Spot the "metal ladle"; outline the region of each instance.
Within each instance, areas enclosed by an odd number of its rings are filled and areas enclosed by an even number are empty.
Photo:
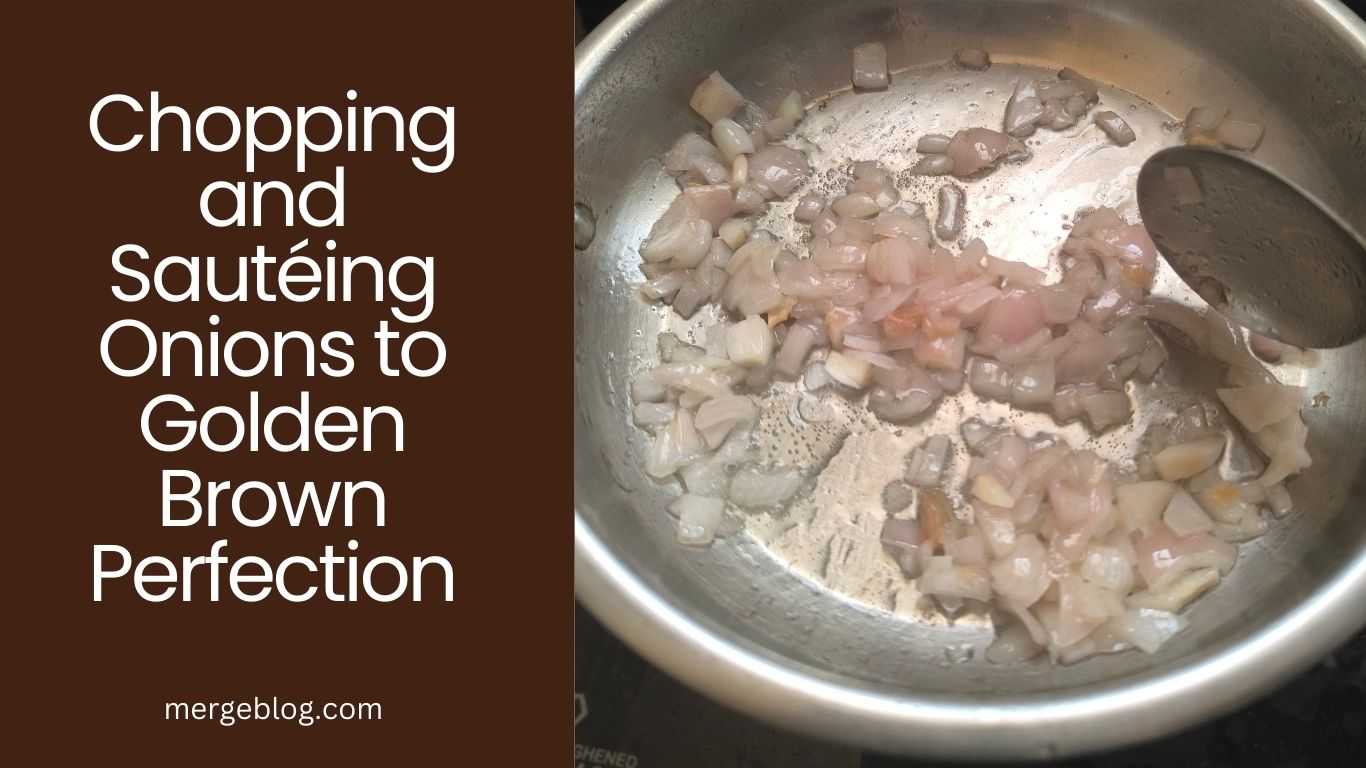
[[[1301,347],[1326,348],[1343,346],[1366,335],[1366,244],[1348,225],[1304,190],[1241,153],[1201,147],[1173,147],[1159,151],[1147,160],[1138,175],[1137,196],[1141,216],[1156,246],[1178,275],[1229,319],[1266,336]]]

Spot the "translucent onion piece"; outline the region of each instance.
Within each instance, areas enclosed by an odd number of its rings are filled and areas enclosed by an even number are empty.
[[[1215,138],[1226,147],[1243,151],[1252,151],[1257,147],[1262,139],[1264,130],[1262,126],[1258,124],[1227,119],[1220,122],[1215,132]]]
[[[983,128],[972,128],[955,133],[946,151],[946,155],[953,164],[953,174],[957,176],[967,176],[992,166],[1006,154],[1010,139],[1006,134]]]
[[[763,471],[756,468],[745,468],[738,471],[731,479],[728,492],[728,499],[738,506],[755,509],[780,505],[790,498],[798,489],[801,483],[801,475],[796,469],[784,469],[769,471]]]
[[[640,256],[647,262],[660,262],[672,259],[679,266],[690,268],[701,262],[711,245],[712,229],[708,221],[703,218],[695,202],[685,195],[680,194],[656,223],[652,227],[648,237],[640,246]]]
[[[1038,84],[1032,79],[1020,77],[1007,104],[1004,122],[1005,133],[1020,138],[1027,137],[1034,132],[1036,123],[1044,114],[1043,104],[1038,95]]]
[[[1126,146],[1134,141],[1136,137],[1133,130],[1123,118],[1113,111],[1100,111],[1094,117],[1094,122],[1112,141],[1121,146]]]
[[[1221,436],[1212,436],[1186,443],[1171,446],[1162,450],[1153,457],[1155,466],[1164,480],[1173,481],[1193,477],[1214,465],[1218,460],[1225,446],[1225,439]]]
[[[927,134],[919,139],[916,146],[917,153],[926,154],[942,154],[946,152],[951,140],[949,136],[941,134]]]
[[[889,84],[886,47],[882,42],[871,42],[855,46],[852,50],[853,67],[852,82],[855,87],[867,89],[880,90],[887,88]]]
[[[729,118],[722,118],[714,122],[712,129],[712,138],[726,162],[730,162],[740,154],[748,154],[756,152],[753,140],[745,129]]]
[[[733,117],[745,103],[743,96],[718,72],[714,72],[696,87],[689,102],[690,107],[700,114],[710,123],[714,124],[721,120]]]
[[[676,499],[669,507],[670,511],[679,518],[678,541],[683,544],[694,546],[706,546],[712,542],[720,524],[726,503],[721,499],[695,495],[691,493],[685,493]]]
[[[987,51],[980,49],[959,49],[955,54],[954,59],[959,65],[969,69],[978,70],[982,70],[987,69],[990,65],[990,58]]]

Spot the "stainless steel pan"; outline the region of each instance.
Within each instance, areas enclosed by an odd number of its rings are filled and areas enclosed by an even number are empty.
[[[1286,374],[1325,396],[1305,412],[1315,466],[1291,485],[1298,511],[1242,551],[1230,578],[1188,610],[1193,625],[1152,657],[1132,652],[1054,668],[1045,662],[993,667],[977,653],[991,635],[983,622],[895,612],[885,585],[822,567],[811,554],[820,541],[783,541],[781,519],[758,521],[701,551],[679,547],[664,507],[676,490],[653,482],[640,470],[644,442],[629,420],[628,377],[654,360],[654,334],[664,328],[687,329],[635,297],[639,242],[677,190],[657,162],[679,133],[701,127],[686,105],[693,85],[718,68],[750,98],[769,108],[794,87],[811,103],[848,88],[848,47],[869,40],[886,40],[894,76],[888,95],[836,96],[818,116],[831,126],[824,140],[809,146],[819,171],[845,156],[908,163],[909,137],[938,126],[998,125],[1012,75],[1025,68],[1070,66],[1111,85],[1102,101],[1130,119],[1141,138],[1131,151],[1074,156],[1075,136],[1041,136],[1033,161],[968,187],[970,232],[1036,261],[1062,241],[1061,215],[1092,201],[1128,206],[1135,171],[1145,154],[1179,139],[1164,122],[1198,104],[1225,105],[1240,118],[1266,124],[1268,136],[1256,153],[1366,230],[1366,26],[1333,0],[1293,0],[1233,3],[1186,0],[904,0],[636,0],[623,8],[578,46],[575,67],[575,199],[597,220],[590,246],[575,252],[575,425],[576,587],[581,601],[634,648],[678,678],[743,712],[804,732],[884,751],[1005,758],[1075,753],[1154,737],[1235,707],[1317,659],[1366,620],[1366,344],[1320,353],[1311,369]],[[1182,389],[1209,383],[1199,361],[1176,356],[1162,385],[1138,393],[1139,422],[1165,414]],[[977,77],[936,67],[960,47],[986,47],[997,65]],[[784,430],[779,423],[764,439],[819,457],[821,440]],[[868,482],[852,482],[826,495],[848,505],[870,503]],[[916,436],[902,434],[871,446],[894,455]],[[1126,449],[1122,437],[1099,447],[1114,453]],[[929,190],[908,186],[907,193],[927,202]],[[782,229],[781,208],[765,224]],[[956,410],[937,417],[951,428]]]

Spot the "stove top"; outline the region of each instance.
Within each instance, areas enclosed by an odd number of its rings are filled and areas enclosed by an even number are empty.
[[[894,768],[956,764],[885,757],[817,741],[760,723],[715,703],[679,683],[632,652],[583,609],[577,607],[575,634],[575,768]],[[1158,741],[1134,747],[1065,761],[1059,765],[1104,767],[1123,766],[1276,768],[1366,765],[1366,628],[1352,640],[1299,677],[1258,702],[1228,716]]]

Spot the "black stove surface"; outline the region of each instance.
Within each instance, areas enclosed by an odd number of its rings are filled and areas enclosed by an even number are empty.
[[[576,611],[575,768],[894,768],[953,764],[872,755],[780,730],[732,711],[687,688],[639,657],[579,606]],[[1107,768],[1123,766],[1277,768],[1366,767],[1366,634],[1366,630],[1299,677],[1258,702],[1232,714],[1163,739],[1138,746],[1055,763],[1068,766]]]

